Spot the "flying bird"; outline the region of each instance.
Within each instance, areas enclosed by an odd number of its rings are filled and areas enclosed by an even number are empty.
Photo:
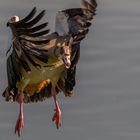
[[[76,68],[80,55],[80,45],[81,41],[85,38],[88,33],[91,22],[95,13],[97,5],[95,0],[86,1],[88,0],[82,0],[82,8],[75,8],[58,11],[56,17],[55,28],[55,32],[51,33],[49,29],[46,29],[48,22],[39,24],[41,20],[45,14],[45,10],[41,11],[37,16],[36,14],[37,10],[35,6],[32,10],[25,18],[21,19],[17,16],[13,16],[7,23],[7,27],[10,27],[12,34],[10,41],[10,44],[6,53],[7,59],[7,74],[8,86],[2,94],[6,101],[11,101],[19,103],[20,107],[19,114],[15,128],[15,132],[19,136],[21,135],[21,131],[24,126],[24,120],[23,105],[27,103],[31,103],[45,100],[53,96],[55,105],[55,110],[54,115],[52,119],[55,123],[58,129],[61,125],[61,111],[57,100],[56,95],[61,92],[66,96],[71,97],[74,93],[73,89],[75,85]]]

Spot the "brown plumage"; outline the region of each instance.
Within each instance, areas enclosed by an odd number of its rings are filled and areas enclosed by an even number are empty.
[[[76,8],[63,10],[58,12],[56,16],[56,28],[54,33],[48,34],[50,29],[44,29],[49,23],[41,23],[40,25],[36,25],[43,17],[45,13],[45,10],[41,11],[36,17],[36,7],[24,18],[20,20],[18,16],[14,16],[8,21],[7,26],[11,28],[12,34],[11,45],[7,52],[7,68],[8,86],[4,91],[3,95],[7,101],[12,101],[20,103],[20,111],[16,126],[15,131],[20,137],[21,131],[24,125],[23,103],[28,103],[42,101],[50,97],[53,97],[55,102],[55,112],[52,120],[56,123],[58,129],[61,125],[61,113],[56,96],[59,92],[63,92],[67,96],[72,96],[74,93],[73,89],[76,83],[75,79],[76,73],[76,66],[80,57],[80,42],[85,38],[88,33],[89,29],[92,20],[96,10],[97,4],[95,0],[90,0],[90,2],[83,0],[82,2],[83,8]]]

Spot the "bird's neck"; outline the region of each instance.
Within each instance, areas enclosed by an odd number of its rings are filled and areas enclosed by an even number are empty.
[[[57,48],[58,42],[58,40],[56,39],[51,39],[49,43],[43,47],[46,51],[47,49],[47,55],[53,58],[58,59],[60,56],[60,50],[58,46]]]

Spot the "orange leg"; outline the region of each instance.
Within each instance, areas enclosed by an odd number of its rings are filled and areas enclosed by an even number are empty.
[[[55,122],[57,129],[61,126],[62,120],[61,112],[60,108],[58,104],[58,102],[56,98],[56,91],[53,87],[52,90],[52,95],[54,99],[55,105],[55,109],[54,110],[55,112],[53,117],[52,120],[53,121]]]
[[[22,128],[24,127],[24,120],[23,107],[24,94],[22,93],[20,93],[19,96],[20,110],[18,119],[16,124],[15,131],[15,135],[17,132],[19,137],[20,137]]]

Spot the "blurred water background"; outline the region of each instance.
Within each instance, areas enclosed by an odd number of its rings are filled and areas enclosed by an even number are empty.
[[[140,0],[97,0],[98,3],[97,14],[94,19],[94,22],[86,39],[81,44],[81,58],[77,68],[77,84],[75,88],[75,96],[71,98],[66,98],[61,94],[58,95],[59,100],[63,115],[63,123],[61,128],[57,130],[51,120],[53,113],[54,104],[52,99],[36,104],[25,105],[25,126],[21,139],[26,140],[55,140],[53,139],[62,140],[139,140],[140,138]],[[44,17],[49,21],[49,28],[54,32],[55,15],[58,10],[80,6],[80,0],[68,0],[70,1],[62,0],[0,0],[0,92],[2,93],[7,84],[6,77],[6,58],[5,54],[7,46],[7,36],[9,29],[6,28],[6,22],[11,16],[16,15],[23,17],[35,6],[37,6],[39,10],[46,9],[48,14]],[[0,140],[14,140],[19,139],[14,134],[14,128],[18,113],[19,107],[16,103],[6,103],[2,97],[0,97]]]

